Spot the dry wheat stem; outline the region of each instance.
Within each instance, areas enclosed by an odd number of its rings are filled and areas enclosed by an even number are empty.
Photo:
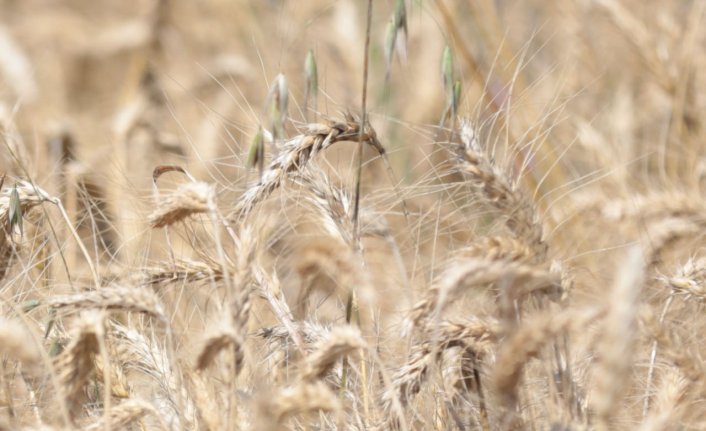
[[[611,429],[611,421],[619,407],[622,397],[626,390],[633,364],[632,358],[635,353],[637,309],[638,301],[644,278],[644,263],[642,251],[639,247],[632,247],[619,265],[610,298],[609,307],[602,338],[598,347],[601,360],[597,365],[595,372],[595,394],[592,394],[591,403],[594,413],[595,424],[598,429]]]
[[[652,431],[665,430],[677,424],[686,407],[684,404],[688,396],[688,382],[679,370],[674,368],[671,368],[663,373],[660,384],[655,395],[655,408],[644,418],[642,423],[639,428],[639,431]]]
[[[684,346],[677,334],[658,322],[652,315],[648,315],[648,318],[642,317],[642,323],[650,336],[654,337],[661,349],[662,354],[671,364],[675,366],[687,381],[687,387],[692,396],[699,398],[703,398],[706,393],[706,368],[704,366],[699,354]]]
[[[651,389],[654,372],[654,367],[656,362],[658,350],[657,349],[657,341],[653,341],[651,348],[650,359],[646,381],[642,416],[644,420],[648,412],[651,398]],[[664,305],[659,320],[659,324],[662,325],[674,298],[674,295],[670,295]]]

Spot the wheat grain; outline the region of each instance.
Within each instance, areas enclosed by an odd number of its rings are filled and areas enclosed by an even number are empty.
[[[310,381],[324,378],[328,372],[332,369],[336,362],[341,359],[365,348],[366,344],[359,331],[351,327],[334,327],[326,337],[322,340],[312,349],[312,353],[306,358],[306,365],[301,377],[303,380]]]
[[[88,431],[97,431],[103,429],[108,426],[114,429],[124,429],[130,427],[134,422],[139,421],[146,415],[153,415],[159,418],[158,413],[151,404],[145,401],[137,399],[127,400],[112,408],[107,425],[104,418],[86,426],[84,429]],[[156,421],[156,424],[150,424],[154,429],[165,430],[169,429],[160,421]]]
[[[435,360],[439,360],[444,350],[459,347],[473,352],[478,359],[482,359],[485,355],[491,352],[500,335],[500,326],[497,321],[474,319],[463,321],[442,321],[436,328],[438,346],[434,346],[432,339],[424,339],[421,343],[414,346],[406,363],[396,371],[393,377],[393,387],[394,393],[388,392],[383,397],[388,401],[397,396],[405,405],[411,397],[420,392],[423,383],[427,377],[429,368]]]
[[[706,301],[706,261],[703,257],[699,259],[691,259],[678,270],[676,274],[670,277],[663,277],[662,280],[666,286],[672,289],[675,294],[682,296],[687,300],[692,300],[700,302]]]
[[[197,358],[196,367],[197,370],[202,370],[209,366],[220,352],[228,348],[232,349],[236,352],[235,362],[236,370],[242,370],[243,359],[242,347],[243,342],[233,328],[224,328],[206,336],[203,347]]]
[[[164,310],[159,300],[154,293],[144,288],[116,286],[110,286],[94,291],[90,291],[83,293],[64,295],[57,295],[51,298],[46,303],[51,307],[60,309],[64,308],[73,310],[90,309],[103,309],[129,311],[148,314],[160,319],[164,319]]]
[[[473,288],[487,286],[494,283],[503,285],[503,292],[511,300],[515,300],[534,292],[554,293],[560,289],[560,280],[556,274],[525,264],[500,260],[488,260],[480,258],[474,259],[462,259],[455,263],[443,276],[440,283],[433,288],[427,298],[415,305],[412,314],[412,319],[416,326],[420,326],[421,322],[435,315],[440,316],[448,305],[455,302],[466,291]]]
[[[157,208],[149,217],[150,225],[154,228],[158,228],[171,225],[185,219],[190,216],[195,214],[206,213],[209,209],[209,201],[212,197],[214,190],[209,184],[201,182],[190,182],[182,184],[172,193],[161,200]]]
[[[461,126],[461,144],[458,161],[459,169],[467,179],[467,183],[482,194],[485,199],[506,219],[506,224],[511,232],[534,249],[541,260],[547,253],[547,246],[543,239],[542,227],[533,204],[509,178],[506,174],[491,163],[481,150],[470,122],[464,121]]]
[[[55,360],[54,366],[61,382],[63,392],[73,411],[77,410],[80,405],[79,400],[80,392],[93,374],[95,369],[94,365],[95,357],[99,350],[99,339],[103,331],[98,326],[103,324],[97,320],[97,316],[89,316],[83,318],[79,323],[70,344],[66,348]]]
[[[256,429],[265,431],[282,429],[286,420],[295,415],[316,411],[330,412],[336,415],[340,415],[343,409],[340,402],[334,393],[322,382],[307,383],[303,382],[295,386],[281,389],[267,398],[263,397],[258,405],[259,415],[259,420],[255,423]]]
[[[237,220],[246,215],[260,202],[266,198],[279,187],[282,182],[288,175],[301,169],[321,151],[338,142],[349,141],[367,143],[376,149],[380,155],[385,155],[385,150],[378,141],[374,130],[367,123],[361,134],[360,125],[351,118],[344,122],[330,121],[324,124],[309,124],[304,133],[285,142],[279,155],[271,161],[264,173],[261,182],[247,189],[238,202],[232,213]]]

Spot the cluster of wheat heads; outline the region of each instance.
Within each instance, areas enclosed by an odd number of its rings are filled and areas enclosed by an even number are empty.
[[[503,9],[497,1],[338,1],[334,6],[311,0],[291,9],[291,19],[359,24],[361,38],[320,29],[321,48],[295,47],[298,75],[281,73],[266,86],[241,89],[235,82],[247,82],[248,68],[232,58],[204,64],[209,80],[187,79],[195,64],[178,56],[208,50],[174,42],[177,29],[225,50],[224,33],[236,38],[231,21],[210,41],[205,22],[186,2],[148,1],[139,20],[121,22],[94,42],[76,46],[58,58],[32,49],[33,38],[5,22],[0,29],[0,74],[8,83],[8,96],[0,91],[0,142],[4,175],[0,189],[0,430],[138,430],[527,430],[702,429],[706,426],[706,378],[703,305],[706,300],[706,257],[703,252],[706,206],[703,202],[703,95],[700,89],[703,1],[653,5],[659,18],[641,14],[638,0],[600,0],[549,5],[539,2]],[[34,145],[34,121],[49,117],[36,102],[10,109],[5,97],[26,100],[51,92],[28,71],[50,71],[38,76],[71,97],[59,105],[73,121],[48,129],[49,161]],[[398,102],[405,60],[411,69],[433,69],[435,101]],[[69,44],[79,16],[127,15],[129,7],[101,10],[76,6],[45,11],[59,29],[50,34]],[[561,37],[521,45],[501,24],[530,16],[546,17]],[[252,113],[242,134],[225,118],[253,88],[265,95],[263,113]],[[37,7],[0,0],[20,22],[46,26]],[[119,98],[97,77],[126,59],[131,66],[123,75],[110,75],[125,88]],[[555,71],[554,55],[569,49],[581,69]],[[339,77],[346,114],[325,114]],[[106,153],[91,154],[80,142],[111,135]],[[627,65],[590,74],[604,56],[625,58]],[[274,1],[247,5],[254,21],[264,22]],[[182,100],[167,85],[171,78],[193,95]],[[336,59],[336,79],[319,80]],[[62,82],[55,66],[68,62]],[[115,107],[100,95],[127,101]],[[246,2],[235,2],[234,10],[243,15]],[[580,30],[589,17],[596,31]],[[425,43],[440,33],[433,50]],[[400,123],[412,131],[401,139]],[[188,111],[202,103],[206,112]],[[479,25],[466,29],[464,19]]]

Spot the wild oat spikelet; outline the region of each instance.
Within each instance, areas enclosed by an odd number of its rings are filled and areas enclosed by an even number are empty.
[[[204,182],[190,182],[179,185],[176,190],[161,200],[157,208],[149,217],[150,225],[154,228],[168,226],[183,220],[192,215],[202,213],[206,213],[209,209],[209,201],[212,197],[214,191],[212,186]]]
[[[292,332],[283,325],[276,325],[278,326],[265,327],[258,330],[255,335],[265,340],[268,345],[268,356],[272,356],[278,352],[292,348],[294,341],[292,337]],[[304,345],[304,349],[307,353],[312,351],[318,343],[330,334],[331,328],[309,320],[303,320],[294,323],[296,333],[300,334]]]
[[[12,256],[17,247],[12,238],[13,231],[15,226],[21,226],[23,216],[34,207],[45,201],[50,201],[54,199],[43,190],[25,181],[19,181],[12,187],[7,187],[0,192],[0,279],[4,278],[10,266]]]

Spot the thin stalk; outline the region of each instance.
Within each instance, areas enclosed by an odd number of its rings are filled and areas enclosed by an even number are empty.
[[[476,390],[478,398],[479,408],[480,424],[483,431],[488,431],[491,429],[490,426],[484,393],[482,389],[481,378],[478,363],[475,354],[472,355],[471,360],[473,375],[475,382]]]
[[[650,392],[654,375],[654,367],[656,362],[657,352],[657,341],[653,341],[651,349],[650,362],[646,382],[646,386],[644,399],[642,416],[644,420],[648,412],[650,404]],[[666,301],[662,310],[659,321],[660,326],[662,325],[666,317],[666,315],[673,301],[674,295],[670,295]]]
[[[367,121],[367,113],[366,109],[367,97],[368,71],[369,65],[369,50],[372,19],[372,14],[373,0],[368,0],[367,19],[366,33],[364,54],[363,80],[361,106],[361,123],[359,129],[359,135],[357,153],[357,167],[354,200],[353,222],[354,228],[354,235],[356,242],[359,240],[359,214],[360,192],[363,151],[363,141],[362,139]]]
[[[353,218],[354,242],[359,253],[361,249],[360,244],[359,214],[360,200],[360,192],[362,168],[363,150],[363,138],[367,122],[367,114],[366,109],[369,60],[369,51],[372,20],[372,16],[373,0],[368,0],[366,30],[363,67],[363,81],[361,101],[361,114],[357,152],[357,168],[355,182],[354,207],[352,216]],[[348,296],[346,307],[346,322],[350,324],[355,301],[356,302],[354,291],[351,291]],[[348,369],[346,360],[343,364],[342,374],[341,395],[345,390],[347,379]],[[368,400],[363,400],[366,405]],[[360,325],[360,318],[357,323]]]
[[[111,431],[111,423],[110,419],[111,401],[112,380],[109,355],[105,339],[105,333],[103,325],[103,320],[104,316],[101,316],[98,337],[98,342],[99,350],[103,363],[103,382],[104,386],[103,401],[103,409],[104,431]]]

